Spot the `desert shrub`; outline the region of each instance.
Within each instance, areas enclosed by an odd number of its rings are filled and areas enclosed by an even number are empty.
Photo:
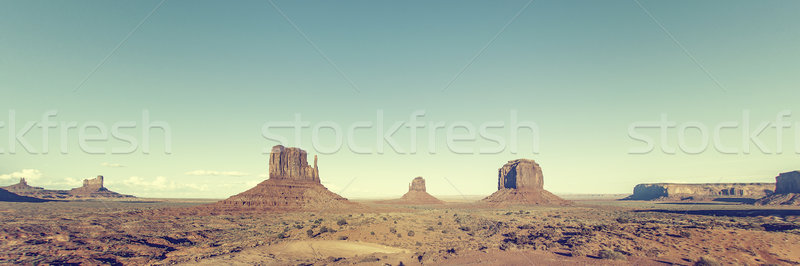
[[[397,224],[397,221],[395,220],[392,222],[395,224]]]
[[[632,222],[630,218],[629,217],[621,216],[619,217],[617,217],[616,220],[618,223],[630,223]]]
[[[442,222],[440,221],[436,223],[438,224],[436,225],[442,225]]]
[[[363,258],[358,261],[361,263],[372,262],[376,262],[381,260],[377,257],[371,255]]]
[[[395,234],[397,233],[397,230],[394,228],[390,228],[390,233]]]
[[[402,234],[398,233],[397,236],[399,238],[403,237],[402,236]]]
[[[506,212],[505,215],[510,215],[513,213],[511,212]]]
[[[320,227],[319,235],[320,234],[325,233],[331,231],[328,227],[324,226]]]
[[[463,231],[470,231],[470,227],[466,226],[460,226],[459,229]]]
[[[290,229],[289,227],[285,227],[283,230],[283,232],[287,232],[291,230]]]
[[[407,232],[407,235],[410,236],[414,236],[415,234],[416,233],[412,230],[411,230]]]
[[[310,229],[306,231],[307,235],[308,236],[313,238],[314,237],[314,233],[312,229]]]
[[[374,237],[375,233],[374,231],[369,233],[371,234],[369,235],[373,235]]]
[[[283,233],[279,233],[277,236],[277,238],[282,239],[288,238],[288,235],[282,232]]]
[[[436,229],[432,226],[428,226],[426,230],[430,231],[434,231]]]
[[[337,222],[337,225],[342,226],[342,225],[346,225],[347,223],[346,219],[342,218],[341,220],[340,218]]]
[[[548,240],[554,240],[562,237],[562,233],[556,229],[554,228],[544,228],[535,232],[531,233],[531,236],[538,238],[544,238]]]
[[[422,243],[420,242],[416,242],[415,245],[418,246],[422,246]]]
[[[703,256],[696,261],[694,265],[697,266],[721,266],[722,264],[715,259],[707,256]]]
[[[681,230],[680,232],[679,230],[679,236],[684,237],[682,238],[687,238],[691,237],[691,233],[690,232],[685,230]]]
[[[441,233],[446,234],[449,232],[446,230],[442,230]]]
[[[348,236],[340,236],[339,235],[338,240],[347,240],[348,238]]]
[[[598,257],[602,259],[622,260],[626,260],[626,256],[620,253],[613,250],[603,249],[605,250],[600,250],[598,253]]]
[[[295,228],[299,229],[303,229],[305,227],[301,224],[297,224],[296,223]]]
[[[382,217],[383,221],[387,221],[388,220],[387,217]]]

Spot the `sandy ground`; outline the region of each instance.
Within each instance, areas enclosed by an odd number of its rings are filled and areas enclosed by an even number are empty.
[[[691,265],[702,257],[724,263],[755,265],[767,264],[792,265],[800,262],[800,207],[761,207],[720,202],[661,202],[617,201],[595,196],[579,199],[573,206],[513,206],[497,209],[461,202],[435,206],[400,206],[390,209],[361,200],[369,208],[334,212],[262,213],[199,215],[177,215],[180,210],[210,201],[196,200],[140,200],[133,202],[78,202],[0,203],[0,264],[64,264],[68,263],[146,265],[182,264],[187,265],[293,265],[304,264],[327,265],[400,265],[432,264],[437,265],[661,265],[668,264]]]

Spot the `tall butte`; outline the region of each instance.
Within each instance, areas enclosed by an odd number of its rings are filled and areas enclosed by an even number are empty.
[[[522,204],[527,205],[531,204],[538,205],[565,205],[571,203],[543,189],[543,176],[541,167],[534,160],[524,159],[518,159],[510,161],[498,169],[498,191],[483,199],[482,201],[487,203],[501,205],[507,205]]]
[[[285,210],[309,210],[342,208],[356,205],[344,198],[330,191],[321,184],[317,162],[317,157],[314,158],[314,167],[307,164],[307,152],[299,148],[287,147],[277,145],[272,148],[269,160],[269,178],[248,190],[215,204],[218,207],[242,209]]]
[[[409,191],[405,194],[399,199],[384,201],[379,203],[400,204],[418,205],[431,204],[444,204],[445,202],[438,199],[431,195],[426,192],[426,185],[424,177],[415,177],[409,185]]]

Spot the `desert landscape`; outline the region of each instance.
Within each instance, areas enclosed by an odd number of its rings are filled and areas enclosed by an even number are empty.
[[[254,188],[221,201],[128,198],[124,200],[94,197],[90,200],[52,200],[41,202],[2,202],[0,263],[16,264],[209,265],[232,264],[285,265],[487,265],[510,264],[563,265],[710,265],[731,264],[754,265],[788,265],[800,263],[800,209],[796,200],[800,171],[778,175],[774,191],[746,193],[740,192],[772,187],[761,184],[684,185],[673,194],[675,185],[640,185],[627,199],[572,196],[570,201],[543,190],[544,176],[540,165],[529,159],[512,160],[498,168],[497,191],[488,197],[446,202],[427,194],[424,177],[416,177],[409,183],[409,192],[399,199],[351,201],[329,191],[322,184],[316,156],[313,165],[308,165],[306,150],[275,146],[269,160],[269,178]],[[665,195],[647,201],[630,199],[653,193],[641,187],[660,187]],[[102,178],[84,182],[96,192]],[[763,199],[742,200],[748,196],[759,196]],[[709,186],[720,191],[711,193]]]
[[[535,0],[349,1],[0,0],[0,265],[383,265],[673,265],[696,266],[739,265],[800,265],[800,0],[758,1],[749,0],[699,1],[619,0],[539,1]]]

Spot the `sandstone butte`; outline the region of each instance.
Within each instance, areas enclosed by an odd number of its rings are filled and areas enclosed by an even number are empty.
[[[69,190],[50,190],[39,187],[30,186],[24,178],[20,179],[19,183],[1,188],[18,195],[42,199],[59,200],[103,199],[134,198],[134,196],[121,194],[111,191],[104,187],[103,180],[104,180],[103,176],[97,176],[96,178],[90,179],[85,179],[83,182],[83,186]]]
[[[774,193],[756,201],[755,204],[760,205],[791,205],[800,206],[800,171],[794,171],[792,172],[783,173],[776,177],[775,189]]]
[[[246,191],[214,204],[209,207],[227,210],[244,210],[248,209],[259,210],[289,211],[300,210],[319,210],[338,209],[359,206],[330,191],[320,183],[319,169],[317,165],[317,157],[314,158],[314,165],[310,166],[307,161],[307,152],[299,148],[287,147],[279,145],[273,147],[269,159],[269,178],[250,189]]]
[[[541,167],[533,160],[527,159],[518,159],[510,161],[498,169],[498,191],[483,199],[482,202],[488,203],[494,205],[513,205],[517,204],[528,205],[567,205],[572,203],[563,199],[543,189],[543,176]]]
[[[445,202],[438,199],[428,193],[427,194],[425,179],[422,177],[415,177],[409,185],[408,192],[399,199],[384,201],[379,203],[398,204],[418,205],[435,204],[444,204]]]
[[[711,200],[721,198],[746,198],[757,199],[772,194],[775,187],[775,183],[701,183],[697,184],[665,183],[653,183],[649,184],[639,184],[634,187],[633,194],[623,199],[626,200]]]

